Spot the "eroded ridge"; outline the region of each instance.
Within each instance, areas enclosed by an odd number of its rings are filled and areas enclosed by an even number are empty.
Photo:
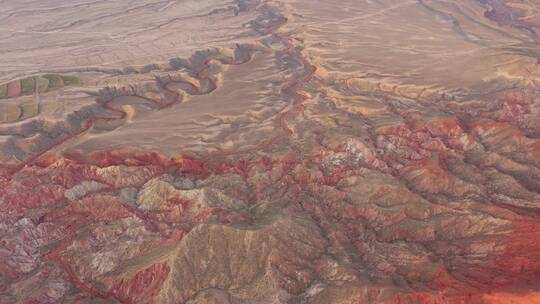
[[[0,303],[523,303],[538,303],[540,271],[540,121],[534,12],[539,8],[525,1],[360,1],[314,3],[294,0],[288,1],[239,1],[236,13],[251,12],[254,16],[245,26],[256,34],[258,41],[197,52],[192,57],[125,70],[93,87],[60,90],[84,91],[89,101],[85,109],[72,111],[77,119],[58,120],[55,132],[38,128],[35,117],[4,125],[3,136],[11,136],[2,153],[5,170],[0,177],[0,287]],[[196,144],[183,138],[172,140],[173,151],[149,129],[160,121],[171,129],[159,129],[163,138],[179,130],[199,140]],[[198,113],[223,104],[223,116],[204,117]],[[242,97],[258,105],[227,111]],[[426,53],[441,66],[442,74],[427,68]],[[109,143],[126,137],[137,144],[116,148]],[[395,38],[389,19],[407,24]],[[171,117],[191,119],[184,127],[167,120]],[[390,53],[410,59],[402,67]],[[450,53],[449,42],[459,42],[460,49]],[[472,63],[469,58],[499,58]],[[419,34],[429,34],[431,39],[418,41]],[[376,45],[393,42],[392,50]],[[372,46],[382,49],[378,54],[371,53]],[[415,70],[399,71],[410,64]],[[256,88],[258,95],[244,95]],[[371,29],[380,31],[381,42]],[[384,59],[394,66],[380,65]]]
[[[237,45],[233,48],[221,50],[216,49],[198,52],[189,59],[172,59],[167,66],[155,66],[154,72],[155,76],[148,80],[126,85],[108,86],[94,92],[90,91],[85,93],[90,98],[94,98],[96,102],[75,109],[60,120],[55,120],[48,117],[41,118],[39,111],[32,117],[25,118],[19,113],[20,122],[13,124],[5,123],[0,130],[8,139],[2,143],[4,163],[8,165],[8,169],[15,170],[34,160],[49,150],[96,127],[110,131],[124,124],[134,114],[130,104],[138,103],[155,111],[160,111],[183,101],[186,95],[198,95],[209,94],[217,88],[217,83],[221,68],[213,65],[215,61],[221,65],[238,65],[249,61],[254,51],[250,46]],[[36,77],[23,80],[36,82],[40,79],[46,79],[51,76],[46,75],[40,78]],[[132,70],[130,74],[144,74],[145,70],[141,71]]]

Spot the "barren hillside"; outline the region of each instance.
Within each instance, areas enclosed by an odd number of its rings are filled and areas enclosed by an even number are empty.
[[[533,0],[197,0],[70,1],[0,0],[0,304],[45,303],[329,304],[383,303],[387,304],[540,303],[540,2]]]

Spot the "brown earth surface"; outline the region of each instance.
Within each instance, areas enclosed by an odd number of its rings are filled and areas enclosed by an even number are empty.
[[[389,304],[540,303],[540,2],[533,0],[353,0],[331,1],[285,0],[145,0],[123,1],[81,0],[67,1],[0,0],[0,275],[0,303],[49,303],[328,304],[385,303]]]

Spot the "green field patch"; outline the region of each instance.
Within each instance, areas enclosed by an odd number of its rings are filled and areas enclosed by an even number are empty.
[[[81,79],[75,76],[68,75],[48,74],[31,77],[20,80],[16,80],[9,83],[0,85],[0,99],[6,98],[17,97],[21,95],[30,95],[36,93],[43,93],[63,88],[65,86],[81,85],[82,83]]]
[[[49,86],[49,90],[58,89],[64,86],[64,83],[62,79],[59,75],[51,74],[47,74],[42,76],[43,78],[47,79],[49,83],[48,88]]]
[[[0,87],[0,98],[4,98],[7,97],[7,84],[1,84]]]
[[[36,92],[39,93],[47,92],[49,89],[49,81],[47,78],[41,77],[35,77],[36,87]]]
[[[29,78],[26,78],[21,80],[21,90],[22,94],[33,94],[35,91],[35,82],[33,77]]]

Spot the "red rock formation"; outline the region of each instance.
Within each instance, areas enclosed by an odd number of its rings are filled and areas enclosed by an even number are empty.
[[[168,265],[163,263],[156,263],[143,270],[139,271],[134,275],[128,279],[121,278],[116,280],[112,284],[112,290],[110,291],[116,299],[123,303],[158,303],[154,298],[160,293],[163,284],[169,275],[170,269]]]
[[[538,99],[536,92],[526,87],[481,96],[472,94],[460,101],[413,99],[390,90],[362,91],[324,74],[325,65],[318,66],[298,33],[287,30],[289,19],[302,17],[285,15],[289,8],[273,6],[271,2],[239,1],[236,12],[249,11],[257,16],[248,26],[261,37],[261,51],[248,46],[236,46],[230,55],[212,49],[170,64],[171,73],[149,85],[112,87],[101,90],[92,111],[73,122],[76,127],[49,135],[52,141],[18,153],[20,157],[1,166],[0,179],[0,303],[396,303],[538,303],[540,275],[540,222],[538,216],[540,200],[540,141],[538,137]],[[124,124],[129,115],[115,97],[138,97],[154,111],[166,111],[181,101],[180,94],[203,95],[214,93],[221,84],[212,64],[239,65],[250,62],[257,51],[272,53],[272,59],[286,79],[274,93],[289,104],[269,120],[269,138],[255,138],[247,147],[167,154],[158,149],[122,149],[93,152],[62,147],[103,121]],[[46,126],[30,124],[29,131],[10,129],[5,133],[34,140],[35,135],[49,132]],[[509,22],[498,1],[479,1],[493,6],[486,16],[501,23]],[[186,69],[191,80],[171,72]],[[252,136],[238,125],[239,138]],[[19,89],[10,84],[7,94],[11,97]]]

